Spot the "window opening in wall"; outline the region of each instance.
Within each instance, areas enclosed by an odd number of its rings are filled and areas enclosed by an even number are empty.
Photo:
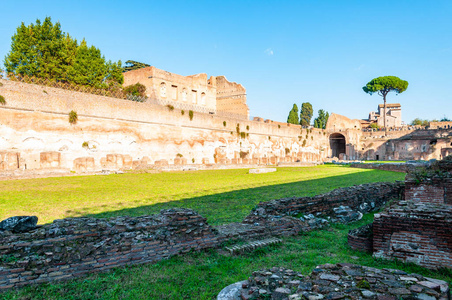
[[[173,85],[171,86],[172,90],[172,98],[173,100],[177,100],[177,86],[175,85]]]
[[[203,91],[203,93],[201,93],[201,103],[202,105],[206,105],[206,95]]]
[[[160,85],[160,96],[164,98],[166,98],[167,94],[166,96],[166,85],[163,81]]]
[[[182,100],[183,102],[187,102],[187,92],[185,88],[184,88],[182,92]]]
[[[195,104],[197,103],[197,92],[196,90],[192,90],[192,103]]]

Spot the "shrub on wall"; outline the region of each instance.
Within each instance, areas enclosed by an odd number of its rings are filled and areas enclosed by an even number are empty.
[[[89,148],[89,146],[88,142],[84,141],[82,144],[82,147],[85,148]]]
[[[227,124],[226,121],[223,121],[223,125],[225,128]]]
[[[306,140],[303,140],[302,147],[306,146]]]
[[[181,110],[181,115],[184,115],[185,113],[185,111],[183,110]]]
[[[240,132],[240,137],[243,139],[247,138],[246,137],[246,133],[244,132]]]
[[[169,111],[173,111],[174,110],[174,106],[169,104],[167,105],[166,105],[169,110]]]
[[[1,95],[0,96],[0,103],[1,105],[5,105],[6,103],[6,102],[5,98]]]
[[[194,112],[191,110],[189,110],[189,116],[190,120],[192,120],[194,115]]]
[[[130,95],[142,97],[146,97],[145,92],[146,92],[146,88],[143,84],[139,83],[137,83],[133,85],[129,85],[125,87],[124,88],[123,90],[126,95]]]
[[[285,150],[286,157],[290,152],[290,149],[286,147]]]
[[[74,110],[71,110],[70,114],[69,112],[69,123],[72,124],[76,124],[78,120],[78,117],[77,112],[74,111]]]

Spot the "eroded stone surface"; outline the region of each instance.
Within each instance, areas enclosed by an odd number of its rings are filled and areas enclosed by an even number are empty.
[[[447,282],[429,278],[416,274],[407,274],[401,270],[379,269],[346,263],[342,264],[327,264],[316,267],[309,276],[305,276],[299,272],[279,267],[254,272],[245,283],[241,282],[242,287],[240,291],[241,299],[395,299],[448,299],[450,290]],[[416,284],[416,280],[420,281],[423,285]],[[235,299],[237,298],[222,298],[222,300]]]
[[[38,218],[35,216],[14,216],[16,217],[11,217],[0,222],[0,231],[10,231],[14,233],[20,233],[29,231],[35,229],[37,224]]]

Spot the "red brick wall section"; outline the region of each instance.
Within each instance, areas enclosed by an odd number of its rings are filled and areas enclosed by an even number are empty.
[[[423,183],[425,182],[418,183],[414,180],[406,180],[406,189],[405,194],[406,200],[410,200],[418,203],[433,204],[447,204],[452,205],[452,178],[436,179],[434,178],[429,180],[429,183]]]
[[[56,280],[75,278],[88,273],[107,270],[115,267],[133,264],[139,264],[156,261],[193,250],[197,250],[218,246],[218,239],[212,227],[206,223],[206,219],[191,210],[185,209],[163,210],[157,215],[132,218],[124,217],[105,219],[83,218],[72,218],[55,221],[36,230],[27,233],[15,234],[8,232],[1,233],[0,252],[0,291],[33,283],[41,283]]]
[[[380,258],[391,259],[395,258],[407,262],[412,262],[428,268],[436,269],[442,267],[452,268],[452,206],[448,205],[422,205],[411,203],[403,203],[403,206],[396,206],[380,214],[376,214],[373,226],[374,241],[373,239],[374,256]]]
[[[328,193],[311,197],[299,197],[280,199],[259,203],[245,219],[244,223],[261,225],[266,224],[272,229],[274,234],[290,235],[297,234],[301,229],[302,225],[297,219],[289,217],[300,213],[307,214],[311,214],[320,213],[328,215],[333,214],[333,208],[341,206],[348,206],[353,209],[366,212],[383,207],[386,202],[391,199],[401,199],[404,189],[404,184],[400,182],[395,183],[380,183],[366,184],[345,188],[336,189]]]

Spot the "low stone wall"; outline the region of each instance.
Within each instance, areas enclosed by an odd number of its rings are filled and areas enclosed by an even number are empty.
[[[403,163],[354,163],[349,166],[353,168],[368,169],[376,169],[381,170],[398,172],[402,172],[406,173],[414,168],[414,166],[409,164]]]
[[[399,205],[395,205],[383,213],[376,214],[373,226],[374,240],[373,238],[374,256],[387,259],[398,259],[407,262],[412,262],[428,268],[452,267],[452,206],[448,205],[420,205],[417,203],[401,201]]]
[[[289,235],[296,234],[300,232],[307,223],[302,220],[291,217],[299,214],[311,214],[334,215],[334,209],[343,206],[347,206],[355,210],[362,212],[368,212],[382,207],[388,200],[396,198],[399,199],[403,196],[404,184],[400,182],[394,183],[381,183],[367,184],[346,188],[342,188],[336,189],[328,193],[311,197],[297,197],[274,200],[267,202],[262,202],[245,218],[244,223],[261,225],[265,224],[272,229],[273,234]]]
[[[213,228],[206,223],[206,219],[191,210],[184,209],[163,210],[160,214],[149,216],[132,218],[128,217],[122,217],[106,219],[82,218],[70,218],[62,220],[58,220],[27,233],[14,234],[10,232],[0,232],[1,237],[0,250],[1,257],[0,270],[0,291],[29,284],[79,277],[85,274],[99,271],[103,271],[120,266],[153,262],[192,250],[198,250],[217,246],[219,242],[218,236]]]

